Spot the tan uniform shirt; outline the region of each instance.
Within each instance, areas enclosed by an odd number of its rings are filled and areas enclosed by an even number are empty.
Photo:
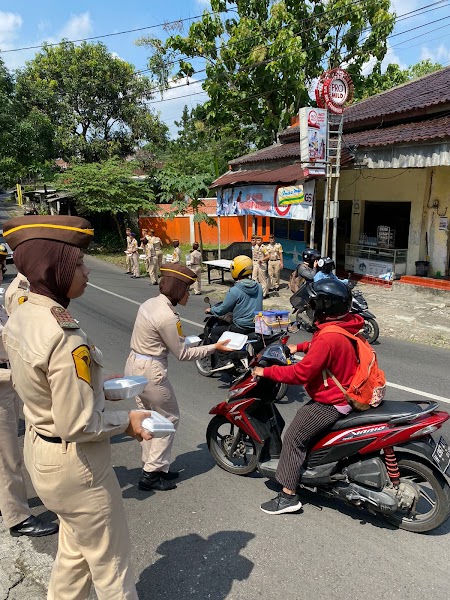
[[[180,262],[181,252],[179,247],[173,249],[172,260],[173,263],[177,263]]]
[[[268,250],[265,245],[259,245],[261,246],[256,245],[254,246],[253,255],[253,260],[256,261],[261,261],[267,256],[268,252]]]
[[[11,365],[14,387],[24,403],[24,415],[38,433],[52,437],[60,437],[67,442],[95,442],[125,431],[129,423],[128,413],[123,411],[106,412],[103,388],[102,363],[102,353],[90,343],[82,329],[63,328],[51,311],[61,311],[62,307],[50,298],[30,292],[27,302],[21,305],[11,316],[3,331],[3,340]]]
[[[8,314],[11,315],[14,309],[27,300],[29,292],[29,283],[26,277],[19,272],[15,278],[8,287],[5,294],[5,307]]]
[[[277,243],[271,244],[269,243],[266,247],[268,251],[270,256],[270,260],[281,260],[283,250],[281,244],[276,242]]]
[[[210,345],[195,347],[187,347],[183,336],[180,318],[166,295],[161,294],[155,298],[151,298],[142,304],[138,311],[130,343],[131,349],[135,352],[147,356],[151,356],[166,361],[170,350],[179,360],[193,360],[202,358],[214,352],[216,346]]]
[[[190,254],[190,260],[191,266],[198,266],[202,264],[202,256],[201,252],[197,250],[193,250]]]
[[[150,237],[149,243],[152,243],[154,248],[155,252],[158,252],[162,250],[162,243],[160,238],[156,236],[151,236],[153,237]]]
[[[131,245],[133,239],[135,239],[131,236],[127,236],[126,238],[127,246],[127,251],[130,252],[131,252]]]

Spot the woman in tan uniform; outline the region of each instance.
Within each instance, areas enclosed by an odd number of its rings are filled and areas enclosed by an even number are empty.
[[[14,252],[15,263],[31,284],[28,299],[14,310],[3,331],[3,339],[11,365],[13,383],[24,404],[26,427],[24,456],[34,487],[46,507],[58,515],[60,522],[58,550],[51,576],[48,593],[48,600],[88,600],[92,580],[99,600],[134,600],[138,598],[130,562],[131,544],[119,485],[111,464],[110,437],[124,432],[140,440],[152,437],[142,429],[142,421],[150,412],[105,411],[101,353],[92,343],[67,310],[70,300],[82,295],[87,285],[89,270],[83,263],[83,250],[88,246],[93,234],[90,224],[83,218],[60,216],[28,216],[9,220],[4,225],[4,235]]]
[[[167,377],[168,355],[170,351],[180,360],[196,360],[211,354],[216,350],[227,351],[226,342],[198,347],[187,347],[183,336],[180,318],[175,309],[176,304],[186,305],[189,298],[189,288],[196,280],[195,273],[183,265],[168,263],[161,266],[162,277],[159,284],[161,294],[144,302],[139,308],[130,342],[131,350],[125,368],[125,375],[140,375],[149,379],[149,384],[136,400],[139,408],[152,409],[171,420],[177,429],[179,421],[179,410],[174,391]],[[173,481],[179,474],[175,471],[169,471],[171,452],[174,435],[142,441],[142,453],[143,471],[138,485],[141,490],[155,490],[166,491],[176,487]]]

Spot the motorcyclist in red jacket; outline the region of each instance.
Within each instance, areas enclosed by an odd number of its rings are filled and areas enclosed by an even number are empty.
[[[320,331],[330,325],[337,325],[354,334],[363,328],[364,322],[360,316],[349,314],[351,303],[351,292],[340,280],[324,279],[308,285],[309,305],[312,309],[317,330],[310,342],[289,346],[291,352],[300,351],[307,353],[303,360],[291,366],[256,367],[252,373],[256,376],[262,376],[276,381],[294,385],[303,385],[312,400],[300,408],[286,432],[283,441],[283,447],[276,474],[277,481],[283,486],[282,491],[272,500],[261,505],[261,509],[268,514],[279,514],[298,511],[301,507],[301,502],[296,492],[308,446],[311,440],[322,431],[330,427],[342,416],[349,413],[351,409],[344,398],[343,393],[330,378],[324,377],[325,370],[329,370],[345,388],[349,386],[357,367],[356,351],[351,340],[337,333],[331,333],[319,336]]]

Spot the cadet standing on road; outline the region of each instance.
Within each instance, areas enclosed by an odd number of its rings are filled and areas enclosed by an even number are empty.
[[[175,239],[174,239],[172,243],[173,243],[172,263],[180,263],[181,257],[181,251],[179,247],[179,240]]]
[[[126,242],[127,246],[126,251],[126,266],[127,270],[126,270],[125,274],[132,274],[133,264],[132,265],[131,246],[132,238],[131,233],[132,233],[130,228],[126,228]]]
[[[269,287],[268,274],[268,263],[270,255],[266,246],[264,245],[260,236],[256,236],[256,244],[252,250],[253,252],[253,273],[252,278],[259,282],[261,284],[264,298],[268,296]],[[256,273],[256,279],[254,278]]]
[[[148,240],[152,242],[156,255],[157,261],[157,276],[161,276],[159,271],[162,265],[163,261],[163,257],[162,242],[159,237],[155,235],[155,230],[151,228],[149,232],[150,234],[150,240]]]
[[[125,375],[137,375],[146,377],[150,383],[136,399],[140,409],[152,409],[172,421],[176,429],[179,422],[179,409],[175,393],[167,377],[168,355],[171,351],[179,361],[201,359],[217,350],[227,351],[225,342],[197,347],[187,347],[184,340],[180,318],[174,307],[178,304],[185,307],[189,298],[189,287],[195,282],[196,274],[184,265],[169,263],[161,267],[162,276],[159,285],[161,294],[144,302],[139,308],[130,343],[131,350],[125,368]],[[176,488],[174,481],[178,476],[178,471],[169,471],[172,445],[174,440],[174,435],[142,442],[142,453],[143,471],[138,485],[141,490],[149,491],[153,490],[166,491]]]
[[[202,271],[201,267],[202,263],[202,257],[201,253],[198,249],[200,245],[196,242],[194,242],[190,256],[189,260],[190,260],[189,268],[196,274],[196,280],[193,286],[194,294],[199,296],[201,293],[201,275]]]
[[[279,291],[280,279],[280,273],[283,268],[283,250],[280,243],[275,242],[274,234],[270,234],[269,239],[269,243],[267,247],[269,253],[268,274],[270,283],[269,287],[274,290],[277,295]]]
[[[139,254],[138,248],[138,244],[134,233],[131,233],[131,239],[130,248],[132,264],[132,273],[131,278],[140,278]]]
[[[13,219],[4,223],[4,235],[14,252],[15,264],[31,283],[28,300],[15,309],[4,329],[3,339],[11,366],[14,385],[23,402],[26,422],[25,445],[25,463],[35,488],[46,507],[57,514],[60,521],[59,542],[48,591],[48,600],[88,600],[93,580],[98,600],[124,599],[137,600],[137,595],[130,561],[131,544],[119,485],[111,464],[110,437],[124,432],[138,439],[152,439],[142,428],[142,421],[150,412],[105,411],[101,353],[90,341],[67,310],[70,300],[82,296],[87,285],[89,270],[83,263],[83,249],[87,248],[93,236],[90,224],[83,218],[62,216],[33,216]]]
[[[32,516],[27,499],[27,494],[22,471],[23,462],[18,440],[19,405],[20,401],[13,387],[6,351],[0,338],[0,508],[4,523],[10,530],[11,535],[16,536],[24,535],[34,537],[39,537],[57,533],[58,525],[54,523],[46,523],[38,517]],[[8,319],[7,311],[0,305],[0,330],[2,330]]]

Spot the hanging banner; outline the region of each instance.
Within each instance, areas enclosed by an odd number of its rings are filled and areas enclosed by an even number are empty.
[[[305,183],[296,186],[250,185],[238,186],[220,189],[217,199],[217,216],[250,215],[311,221],[315,187],[315,180],[311,180]]]
[[[300,136],[300,153],[302,163],[320,166],[325,166],[327,153],[327,109],[304,107],[299,110]]]

